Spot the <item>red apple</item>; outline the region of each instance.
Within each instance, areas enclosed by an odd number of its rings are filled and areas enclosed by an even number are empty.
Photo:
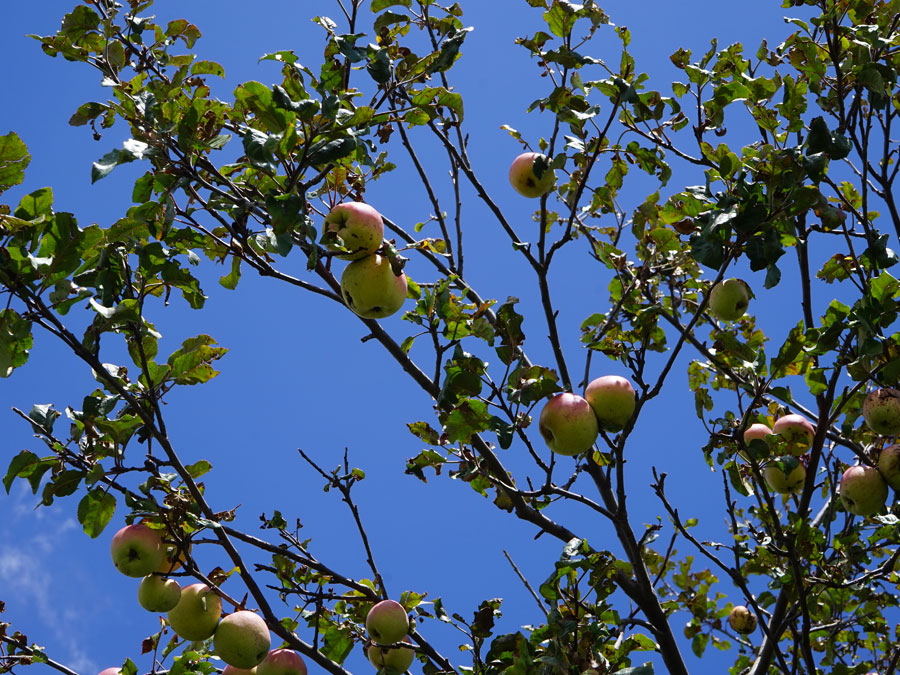
[[[751,633],[756,629],[757,623],[757,618],[746,606],[738,605],[733,607],[728,617],[728,622],[732,629],[741,634],[747,634]]]
[[[752,441],[760,441],[765,444],[767,437],[773,435],[773,431],[768,425],[760,423],[754,423],[745,430],[742,435],[745,446],[749,449]],[[746,460],[749,460],[746,452],[740,451],[740,456]],[[757,453],[757,458],[766,455],[763,453]]]
[[[525,152],[514,159],[509,171],[509,179],[512,186],[520,195],[530,198],[538,198],[549,192],[555,184],[556,178],[555,173],[550,167],[550,162],[547,156],[533,152]]]
[[[400,641],[407,633],[409,629],[409,622],[406,610],[400,603],[394,600],[383,600],[376,604],[369,610],[365,622],[366,628],[373,641],[380,644],[392,644]]]
[[[383,221],[379,212],[369,205],[361,202],[345,202],[334,207],[325,218],[323,226],[322,242],[330,251],[338,253],[337,257],[344,260],[356,260],[372,254],[381,246],[384,229]]]
[[[888,436],[895,436],[900,434],[900,391],[890,388],[881,388],[868,394],[862,406],[863,417],[868,427],[877,434]]]
[[[539,430],[550,449],[558,454],[572,456],[581,454],[592,447],[598,435],[598,422],[593,410],[587,400],[575,394],[565,392],[554,395],[545,405],[539,417]]]
[[[840,484],[840,495],[841,501],[848,512],[855,515],[867,517],[875,514],[882,510],[885,505],[888,494],[887,484],[878,469],[870,466],[857,465],[847,468],[842,476]]]
[[[614,432],[622,430],[633,415],[636,405],[635,392],[631,384],[626,378],[613,375],[607,375],[595,379],[589,383],[585,391],[585,397],[596,415],[600,428],[606,431]]]
[[[399,675],[406,672],[413,662],[415,655],[415,650],[404,648],[389,648],[376,644],[372,644],[367,648],[366,653],[371,664],[377,668],[393,675]],[[405,637],[403,641],[411,644],[410,638]]]
[[[178,603],[167,615],[168,623],[176,634],[183,639],[195,641],[204,640],[213,636],[221,615],[221,599],[215,592],[203,583],[195,583],[182,589],[181,597]]]
[[[162,562],[164,558],[164,551],[162,542],[157,532],[142,524],[133,524],[120,529],[113,537],[111,544],[111,554],[115,567],[122,573],[130,577],[143,577],[154,571]]]
[[[710,291],[708,306],[711,312],[720,320],[733,321],[740,319],[744,314],[749,306],[750,294],[747,284],[740,279],[729,279],[718,282]]]
[[[301,656],[294,651],[289,649],[277,649],[269,652],[262,662],[256,668],[256,675],[307,675],[307,668]]]
[[[815,427],[805,418],[796,414],[789,414],[777,419],[772,430],[785,441],[785,449],[791,454],[798,456],[802,455],[811,447],[815,434]]]

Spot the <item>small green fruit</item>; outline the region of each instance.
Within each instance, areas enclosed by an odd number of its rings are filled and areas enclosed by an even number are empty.
[[[348,264],[342,275],[341,284],[342,295],[346,305],[360,317],[368,319],[379,319],[387,317],[395,313],[402,307],[407,295],[407,282],[405,274],[395,275],[388,259],[375,253]]]
[[[710,292],[708,305],[711,312],[719,319],[725,321],[735,321],[741,318],[749,307],[750,295],[747,285],[740,279],[728,279],[717,283]]]

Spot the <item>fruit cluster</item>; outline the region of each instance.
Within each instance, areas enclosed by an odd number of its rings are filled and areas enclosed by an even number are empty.
[[[365,651],[371,664],[388,675],[400,675],[408,670],[414,660],[415,650],[394,645],[399,642],[412,643],[407,635],[410,626],[407,612],[401,604],[394,600],[384,600],[374,605],[367,614],[365,624],[372,642]]]
[[[307,669],[300,655],[289,649],[270,650],[271,641],[267,623],[252,611],[238,610],[222,618],[222,600],[215,591],[203,583],[197,583],[181,588],[176,580],[165,577],[181,565],[183,558],[175,546],[167,546],[156,531],[144,523],[125,526],[114,535],[111,545],[112,560],[118,570],[129,577],[143,577],[138,592],[138,603],[150,612],[167,612],[167,623],[180,638],[194,642],[213,638],[213,652],[227,664],[224,675],[240,675],[245,672],[260,675],[307,675]],[[119,675],[119,668],[108,668],[99,675]]]
[[[392,315],[402,307],[407,295],[407,280],[405,274],[395,274],[389,259],[378,253],[382,245],[384,229],[383,219],[379,212],[369,205],[361,202],[344,202],[334,207],[325,218],[321,240],[324,246],[340,259],[350,261],[341,276],[341,291],[345,304],[360,317],[368,319],[381,319]]]
[[[546,403],[539,417],[539,431],[550,449],[558,454],[571,456],[580,455],[592,447],[600,431],[616,432],[622,430],[631,418],[636,406],[635,392],[629,380],[619,376],[607,375],[595,379],[588,384],[584,397],[568,392],[556,394]]]

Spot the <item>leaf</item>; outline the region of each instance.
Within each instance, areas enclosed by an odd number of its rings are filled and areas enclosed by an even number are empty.
[[[25,220],[34,221],[41,217],[52,216],[53,193],[51,187],[45,187],[31,193],[22,198],[14,213],[15,217]]]
[[[70,118],[68,122],[70,126],[82,126],[95,119],[105,112],[111,109],[105,104],[97,102],[87,102],[78,107],[75,113]]]
[[[8,495],[12,484],[17,477],[21,477],[30,478],[37,469],[41,465],[42,461],[37,455],[27,450],[22,450],[19,454],[14,457],[9,464],[7,472],[3,480],[3,485]],[[42,473],[51,467],[47,465],[41,472]],[[36,489],[33,484],[33,493],[36,493]]]
[[[172,353],[166,362],[171,369],[170,378],[178,384],[191,385],[207,382],[220,373],[210,366],[215,361],[222,357],[228,350],[224,348],[211,346],[217,343],[210,335],[200,335],[185,340],[181,348]]]
[[[113,516],[116,505],[116,499],[112,494],[100,489],[91,489],[78,504],[77,515],[78,519],[87,535],[92,538],[97,538],[103,531]]]
[[[559,37],[564,38],[569,35],[574,27],[577,18],[574,7],[571,3],[564,0],[554,0],[553,4],[549,10],[542,16],[553,34]]]
[[[195,479],[200,477],[209,472],[212,468],[211,463],[206,460],[199,460],[199,461],[185,467],[188,473]]]
[[[0,378],[9,377],[13,370],[23,365],[28,359],[29,351],[33,345],[33,340],[31,332],[31,322],[24,319],[13,309],[2,309],[0,313]]]
[[[122,164],[129,163],[137,159],[143,159],[150,154],[150,146],[145,143],[133,139],[129,139],[123,143],[123,148],[112,150],[98,160],[92,163],[91,182],[94,183],[108,175],[114,168]]]
[[[22,182],[24,178],[24,171],[31,159],[26,146],[17,134],[11,132],[4,136],[0,136],[0,193]]]

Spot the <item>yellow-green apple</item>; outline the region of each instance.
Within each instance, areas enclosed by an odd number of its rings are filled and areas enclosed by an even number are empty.
[[[766,447],[765,445],[767,437],[773,435],[773,431],[768,425],[760,423],[754,423],[744,431],[742,436],[744,444],[749,450],[752,447],[758,448],[758,452],[751,453],[758,459],[766,456]],[[748,452],[742,451],[738,453],[744,459],[749,461]],[[755,442],[753,446],[750,445]]]
[[[840,498],[846,510],[852,514],[865,517],[878,513],[885,505],[888,494],[887,484],[878,469],[870,466],[857,465],[847,468],[842,476],[840,484]]]
[[[356,260],[374,253],[382,243],[384,228],[382,217],[378,211],[369,205],[361,202],[345,202],[334,207],[325,218],[323,226],[322,243],[331,251],[337,253],[337,257],[344,260]]]
[[[248,669],[255,667],[268,655],[271,642],[267,624],[262,618],[253,612],[245,610],[240,610],[222,618],[215,630],[213,642],[214,651],[225,663],[237,668]]]
[[[365,622],[367,631],[374,642],[382,644],[392,644],[400,641],[407,633],[409,629],[409,622],[406,610],[398,601],[388,599],[378,602],[368,611]]]
[[[346,305],[359,316],[368,319],[378,319],[387,317],[395,313],[402,307],[407,295],[407,282],[405,274],[395,275],[388,259],[378,254],[373,254],[352,262],[347,265],[342,275],[341,282],[342,295]]]
[[[516,157],[510,166],[509,179],[512,186],[520,195],[530,198],[538,198],[549,192],[554,187],[556,180],[555,172],[550,168],[550,162],[547,156],[533,152],[526,152]]]
[[[728,622],[732,629],[741,634],[750,634],[756,629],[757,623],[757,618],[746,606],[738,605],[733,607],[728,616]]]
[[[415,650],[407,648],[389,648],[376,644],[372,644],[367,648],[366,653],[370,663],[378,669],[382,669],[387,673],[391,675],[399,675],[407,671],[413,662],[415,655]],[[403,641],[411,644],[410,638],[405,637]]]
[[[862,406],[863,417],[868,427],[877,434],[888,436],[895,436],[900,434],[900,391],[892,388],[881,388],[868,394]]]
[[[193,641],[204,640],[213,635],[220,618],[222,609],[220,597],[211,589],[203,583],[195,583],[183,588],[179,602],[167,615],[169,625],[178,636],[184,639]]]
[[[151,574],[143,578],[138,588],[138,601],[141,606],[148,611],[156,613],[168,612],[178,604],[181,594],[181,587],[175,579],[165,579],[160,575]]]
[[[878,459],[878,468],[884,478],[891,487],[896,491],[900,491],[900,445],[894,444],[881,450]]]
[[[185,548],[179,551],[179,547],[177,544],[164,541],[164,557],[162,563],[155,571],[164,574],[169,574],[180,568],[185,563],[191,546],[188,542]]]
[[[592,447],[599,433],[597,419],[588,401],[576,394],[565,392],[554,395],[545,405],[539,417],[539,431],[550,449],[558,454],[572,456],[581,454]]]
[[[154,571],[161,563],[164,558],[164,551],[162,542],[157,532],[142,524],[134,524],[122,528],[113,537],[111,544],[111,554],[115,567],[122,573],[130,577],[143,577]]]
[[[256,675],[307,675],[307,668],[301,657],[295,651],[288,649],[277,649],[270,652],[256,668]]]
[[[806,470],[805,463],[800,459],[792,455],[789,455],[770,461],[763,470],[763,475],[770,489],[780,494],[789,494],[798,492],[802,490],[806,477]]]
[[[797,414],[789,414],[779,418],[774,424],[773,432],[785,442],[785,449],[791,454],[797,456],[803,455],[811,446],[815,435],[815,427],[805,418]]]
[[[620,431],[632,417],[636,406],[635,392],[631,384],[626,378],[613,375],[607,375],[594,379],[588,384],[584,396],[595,413],[600,428],[606,431],[613,432]]]
[[[717,318],[727,321],[734,321],[742,317],[748,308],[750,297],[749,289],[746,283],[739,279],[726,279],[715,284],[710,292],[708,305],[710,310]]]

